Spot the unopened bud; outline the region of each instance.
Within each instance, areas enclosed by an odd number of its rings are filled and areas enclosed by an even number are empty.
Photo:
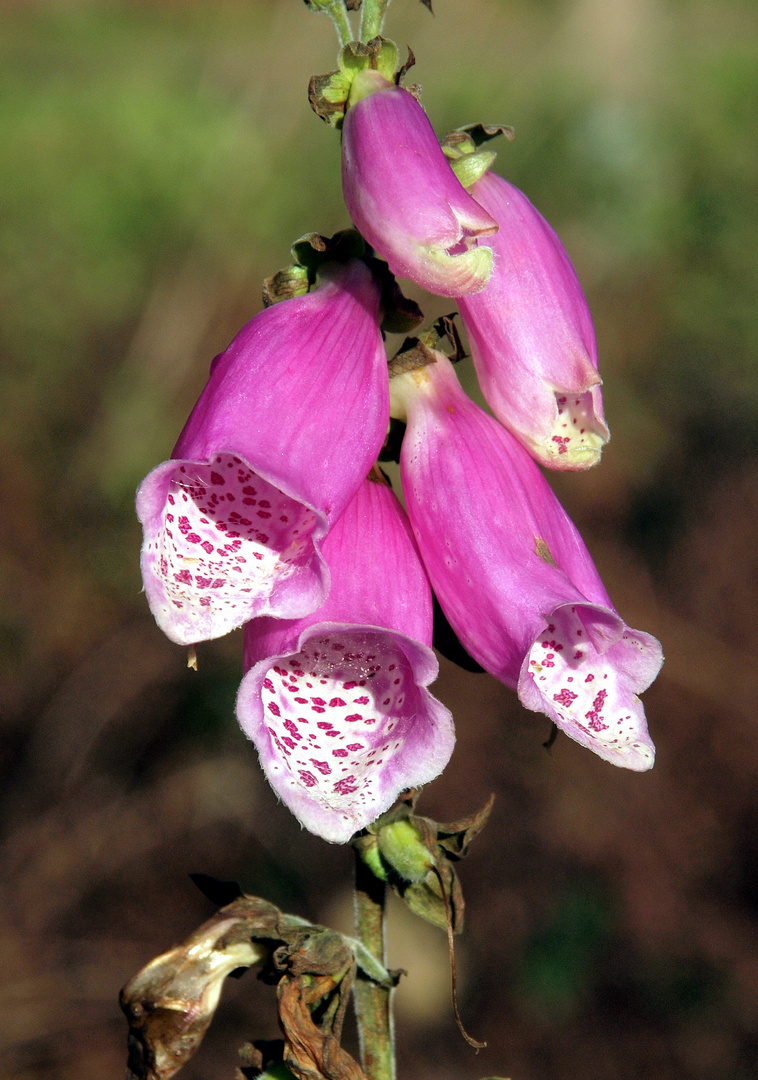
[[[383,827],[378,834],[378,848],[382,857],[403,880],[416,883],[423,881],[434,866],[434,859],[416,827],[408,819],[401,819]]]

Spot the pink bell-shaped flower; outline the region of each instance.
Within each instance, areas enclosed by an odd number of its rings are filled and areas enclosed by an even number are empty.
[[[604,419],[595,337],[590,311],[573,267],[556,233],[521,191],[497,175],[487,172],[470,187],[471,193],[500,226],[498,234],[487,241],[496,255],[494,269],[486,289],[474,295],[460,297],[460,308],[482,392],[493,412],[541,464],[554,469],[577,470],[596,464],[609,434]]]
[[[183,645],[221,636],[256,616],[293,619],[314,611],[328,595],[329,575],[318,548],[332,521],[338,518],[373,464],[387,432],[388,390],[386,359],[378,323],[380,290],[364,262],[326,263],[314,291],[267,308],[245,326],[212,365],[210,377],[173,451],[172,458],[152,471],[137,492],[137,513],[143,524],[142,573],[149,604],[159,626],[173,640]]]
[[[378,71],[365,70],[355,77],[343,126],[342,165],[343,192],[347,208],[356,227],[397,276],[408,277],[427,290],[445,296],[463,296],[484,289],[492,269],[492,251],[476,240],[497,231],[497,224],[459,182],[440,147],[423,108],[409,92],[385,79]]]
[[[638,694],[653,681],[662,663],[661,647],[653,636],[628,628],[612,605],[584,543],[533,460],[509,432],[466,397],[448,358],[435,352],[436,362],[390,380],[393,415],[408,421],[401,454],[403,486],[410,519],[433,588],[450,623],[465,648],[487,671],[517,691],[524,706],[544,713],[570,737],[612,763],[640,772],[653,766],[654,751]]]
[[[402,790],[430,782],[447,765],[455,740],[451,714],[426,688],[439,672],[432,648],[432,595],[406,516],[389,487],[367,479],[322,544],[323,555],[331,571],[331,591],[324,606],[304,619],[290,622],[259,618],[245,628],[245,675],[238,695],[237,712],[241,726],[257,746],[262,766],[274,790],[307,829],[332,842],[344,843],[388,808]]]

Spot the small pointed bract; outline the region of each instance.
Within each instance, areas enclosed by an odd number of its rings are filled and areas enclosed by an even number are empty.
[[[609,434],[604,418],[594,330],[587,302],[570,259],[554,230],[519,189],[489,171],[471,186],[470,191],[499,224],[499,233],[487,241],[495,255],[495,265],[487,287],[479,294],[460,297],[460,308],[482,392],[492,411],[541,464],[554,469],[577,470],[596,464]]]
[[[292,619],[314,611],[325,599],[330,578],[318,548],[332,521],[339,517],[373,463],[385,437],[388,421],[388,389],[385,353],[377,320],[381,293],[365,263],[355,260],[343,264],[331,263],[322,268],[318,287],[306,295],[279,303],[258,314],[212,363],[210,378],[173,451],[172,458],[152,471],[138,490],[137,511],[144,528],[142,573],[149,604],[159,626],[175,642],[189,644],[221,636],[256,616]]]
[[[536,464],[509,432],[466,397],[446,356],[435,352],[436,363],[391,379],[392,413],[408,423],[401,454],[401,467],[408,514],[433,588],[450,623],[466,650],[489,672],[515,690],[527,708],[544,713],[569,736],[611,763],[641,772],[653,766],[654,750],[638,695],[653,681],[662,663],[661,647],[653,636],[628,628],[613,606],[578,531],[563,510]]]
[[[388,486],[367,480],[322,544],[323,555],[330,568],[332,584],[328,600],[318,612],[298,621],[256,620],[245,627],[245,675],[238,695],[237,712],[241,726],[257,746],[261,763],[274,790],[307,829],[331,842],[344,842],[386,810],[404,789],[427,783],[441,772],[453,752],[454,732],[451,714],[425,689],[438,673],[438,663],[431,648],[432,622],[431,591],[405,514]]]
[[[355,77],[343,128],[342,159],[343,192],[347,208],[356,227],[398,277],[407,277],[431,292],[446,296],[465,296],[485,287],[492,269],[492,251],[483,243],[477,244],[477,237],[487,236],[497,231],[497,224],[459,182],[440,147],[422,107],[409,92],[385,79],[378,71],[365,70]]]

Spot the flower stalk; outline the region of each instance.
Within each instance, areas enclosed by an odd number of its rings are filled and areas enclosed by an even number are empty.
[[[369,1080],[396,1080],[394,1035],[394,1024],[392,1012],[392,988],[383,986],[365,977],[359,972],[353,989],[360,1044],[362,1065]],[[385,882],[376,877],[356,849],[355,854],[355,879],[354,908],[356,937],[382,965],[386,965],[385,930]]]
[[[363,0],[359,34],[359,38],[361,42],[367,43],[382,33],[386,10],[391,0]]]
[[[305,0],[307,6],[314,10],[324,12],[331,20],[337,33],[341,48],[353,40],[353,31],[348,16],[345,0]]]

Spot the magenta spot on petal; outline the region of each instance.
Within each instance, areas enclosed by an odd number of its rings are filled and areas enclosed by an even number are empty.
[[[358,790],[358,786],[354,782],[356,777],[350,776],[337,781],[333,786],[333,790],[338,793],[344,795],[352,793]]]
[[[168,602],[178,609],[203,610],[204,626],[210,631],[202,636],[217,636],[241,624],[259,609],[261,600],[266,600],[279,585],[310,557],[310,534],[316,521],[314,513],[262,480],[268,503],[281,517],[284,512],[291,524],[279,524],[266,535],[256,532],[247,519],[228,508],[241,493],[252,472],[243,466],[236,468],[230,454],[216,456],[217,468],[199,464],[177,464],[166,499],[167,510],[179,502],[183,512],[178,516],[175,534],[169,527],[171,514],[165,513],[163,525],[156,540],[156,572],[160,572]],[[214,589],[213,597],[201,596],[199,590]],[[230,542],[217,547],[219,532]],[[190,579],[183,573],[190,559],[192,563]],[[222,504],[229,510],[229,521],[223,521]],[[225,488],[221,501],[212,486]],[[293,525],[298,529],[300,537],[295,539]]]
[[[268,716],[277,734],[280,756],[266,768],[291,772],[296,783],[312,789],[312,797],[326,807],[338,808],[328,800],[360,791],[362,803],[368,803],[376,797],[372,772],[403,752],[410,726],[424,713],[411,666],[399,646],[385,632],[361,630],[335,639],[327,635],[306,641],[302,651],[272,666],[266,676],[274,687],[273,697],[280,710],[280,717]],[[298,685],[289,669],[303,677],[308,673],[324,696],[311,698],[311,710],[323,712],[329,709],[329,716],[312,722],[319,735],[312,733],[304,740],[309,751],[320,757],[287,760],[287,738],[295,740],[295,753],[302,753],[303,741],[293,719],[307,701],[296,696]],[[338,691],[367,683],[366,674],[373,680],[361,697],[366,713],[345,714],[349,703]],[[347,725],[360,721],[371,728],[363,744],[355,740],[355,733]],[[322,769],[331,760],[338,771],[344,775],[339,789],[334,787],[334,778]],[[306,765],[306,759],[314,781],[312,785],[302,780],[298,768]],[[376,759],[379,744],[384,748],[378,763]],[[346,736],[353,740],[346,746]]]

